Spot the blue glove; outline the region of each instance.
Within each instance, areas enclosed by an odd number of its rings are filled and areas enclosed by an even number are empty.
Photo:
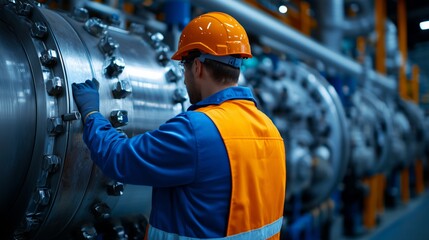
[[[72,86],[73,96],[78,109],[81,114],[83,122],[85,122],[86,117],[91,113],[99,111],[99,94],[98,90],[99,86],[98,80],[94,79],[92,80],[86,80],[85,83],[78,83],[80,84],[73,83]]]

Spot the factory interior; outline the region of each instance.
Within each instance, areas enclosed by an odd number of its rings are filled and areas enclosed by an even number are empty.
[[[74,0],[0,0],[1,124],[1,186],[4,191],[0,198],[2,216],[1,239],[144,239],[151,209],[152,187],[126,184],[108,178],[93,163],[89,152],[82,139],[82,123],[71,92],[72,83],[94,78],[100,82],[100,110],[118,131],[131,136],[155,129],[172,117],[186,110],[190,105],[184,82],[184,75],[177,61],[171,60],[183,28],[196,16],[213,11],[225,12],[239,21],[246,30],[250,41],[253,57],[242,61],[239,85],[251,88],[257,100],[259,109],[269,116],[283,137],[286,150],[287,182],[283,221],[280,236],[281,240],[356,239],[390,239],[429,239],[429,165],[429,2],[420,0]]]

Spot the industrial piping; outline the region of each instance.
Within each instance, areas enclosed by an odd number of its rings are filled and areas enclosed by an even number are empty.
[[[315,59],[319,59],[328,66],[365,80],[367,79],[373,82],[378,86],[390,91],[396,91],[397,85],[395,80],[382,75],[357,63],[351,59],[333,51],[291,28],[265,13],[252,7],[240,0],[209,0],[191,0],[191,3],[208,11],[221,11],[230,14],[236,18],[246,29],[250,33],[257,35],[261,34],[262,28],[265,36],[268,36],[272,39],[285,45],[285,50],[292,48]]]

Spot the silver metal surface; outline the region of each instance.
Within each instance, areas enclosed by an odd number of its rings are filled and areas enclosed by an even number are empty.
[[[8,211],[13,203],[18,197],[31,162],[36,135],[36,104],[37,104],[31,68],[22,44],[16,35],[5,22],[0,21],[0,54],[1,58],[0,71],[1,75],[0,79],[0,107],[1,111],[0,118],[0,157],[2,164],[0,171],[0,187],[4,191],[0,198],[0,212],[4,213]]]
[[[117,129],[130,137],[156,128],[170,118],[183,111],[189,104],[186,100],[186,94],[179,99],[177,94],[184,91],[183,74],[176,63],[169,61],[170,50],[162,42],[151,40],[149,32],[140,32],[139,37],[123,29],[107,26],[97,34],[85,28],[81,18],[72,18],[66,14],[34,6],[30,14],[23,16],[17,14],[20,2],[10,2],[0,7],[0,53],[1,89],[0,105],[3,113],[0,118],[2,136],[1,141],[1,186],[5,193],[0,198],[3,222],[7,222],[0,236],[29,237],[33,239],[56,239],[65,238],[71,234],[83,235],[91,233],[98,218],[106,217],[119,220],[123,217],[138,225],[149,216],[151,203],[151,187],[123,185],[105,177],[92,162],[88,151],[82,140],[82,122],[75,113],[77,109],[72,98],[71,84],[95,78],[100,84],[100,112],[109,119],[111,111],[122,110],[128,112],[128,123]],[[110,74],[106,70],[112,58],[123,59],[120,71]],[[106,34],[118,44],[111,49],[98,47]]]

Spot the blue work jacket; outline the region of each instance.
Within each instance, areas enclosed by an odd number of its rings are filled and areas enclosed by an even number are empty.
[[[156,130],[151,131],[129,138],[117,132],[106,118],[99,113],[95,113],[88,116],[85,122],[83,138],[90,150],[92,159],[105,175],[124,183],[146,185],[153,186],[152,205],[151,215],[149,221],[152,227],[183,236],[212,238],[225,236],[227,228],[231,194],[231,172],[227,153],[222,139],[215,125],[204,113],[193,111],[201,107],[212,105],[218,105],[228,100],[238,99],[256,102],[250,89],[243,87],[230,87],[211,96],[189,107],[187,111],[177,115],[163,124]]]

